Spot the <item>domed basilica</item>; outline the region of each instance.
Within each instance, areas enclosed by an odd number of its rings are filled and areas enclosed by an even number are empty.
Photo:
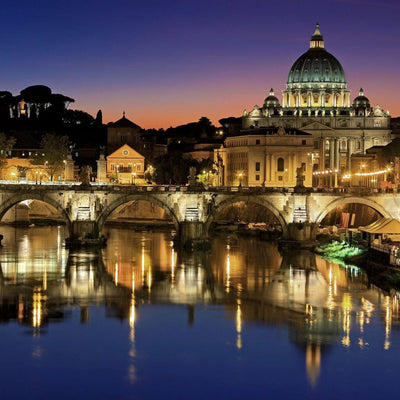
[[[251,130],[260,132],[264,129],[275,127],[281,127],[286,130],[295,129],[312,135],[313,141],[313,147],[312,170],[335,169],[343,173],[351,170],[351,155],[355,153],[365,153],[366,149],[376,145],[386,145],[391,141],[390,134],[390,115],[378,105],[372,108],[369,100],[361,88],[356,98],[351,103],[351,94],[348,88],[344,70],[339,61],[325,49],[323,37],[317,24],[310,42],[310,48],[296,60],[290,69],[286,85],[286,89],[282,91],[282,104],[275,95],[272,88],[264,102],[262,107],[256,106],[249,112],[244,111],[242,119],[242,134]]]

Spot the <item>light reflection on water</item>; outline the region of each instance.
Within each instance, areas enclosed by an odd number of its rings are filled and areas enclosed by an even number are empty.
[[[62,321],[66,336],[75,330],[73,323],[77,319],[102,339],[102,332],[113,328],[112,320],[121,321],[128,331],[126,336],[112,337],[126,347],[127,361],[124,355],[102,358],[104,366],[111,362],[127,363],[123,376],[119,376],[121,387],[125,381],[137,388],[142,395],[149,393],[154,371],[146,365],[146,358],[155,361],[150,349],[158,347],[157,362],[178,370],[183,377],[189,372],[177,362],[193,351],[201,359],[200,353],[208,350],[187,348],[184,341],[190,343],[191,331],[183,333],[175,318],[184,314],[188,325],[200,339],[225,343],[221,357],[227,356],[231,344],[242,357],[224,365],[234,376],[243,359],[250,360],[254,369],[262,366],[254,347],[254,342],[273,331],[277,336],[275,340],[263,345],[263,351],[271,352],[275,345],[284,346],[290,358],[287,362],[297,365],[295,348],[300,349],[309,387],[323,394],[327,389],[322,383],[334,379],[324,367],[324,360],[329,352],[337,353],[341,349],[354,352],[374,349],[375,362],[389,362],[383,352],[399,356],[399,296],[395,293],[389,295],[369,285],[366,275],[360,270],[346,269],[306,251],[281,254],[275,244],[252,238],[222,237],[214,239],[211,252],[184,253],[173,248],[168,233],[137,233],[127,230],[111,229],[107,248],[100,252],[69,252],[63,247],[64,227],[17,229],[2,227],[4,247],[0,251],[1,274],[0,278],[1,320],[12,324],[0,326],[0,332],[15,328],[15,324],[30,327],[33,337],[43,341],[32,346],[32,358],[39,359],[49,354],[45,343],[55,321]],[[173,319],[183,349],[175,348],[176,366],[169,356],[167,361],[168,347],[162,346],[163,341],[147,343],[147,337],[153,337],[153,329],[166,330]],[[218,319],[219,331],[214,329],[216,310],[224,319]],[[289,334],[282,345],[282,330]],[[99,317],[99,309],[105,309],[105,316]],[[87,357],[97,358],[88,350]],[[24,360],[14,358],[13,362],[20,363]],[[390,367],[400,366],[396,360]],[[73,336],[78,344],[80,336]],[[218,356],[211,352],[210,359]],[[49,334],[41,337],[42,331]]]

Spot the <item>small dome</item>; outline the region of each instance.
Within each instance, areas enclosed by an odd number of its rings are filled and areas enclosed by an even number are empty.
[[[317,23],[315,31],[311,39],[309,50],[298,58],[294,63],[289,73],[286,87],[291,88],[293,84],[305,84],[309,86],[314,83],[327,83],[326,87],[329,87],[331,83],[336,84],[342,84],[346,85],[346,80],[344,71],[339,61],[331,54],[325,50],[322,36],[319,30],[319,26]]]
[[[359,95],[354,99],[353,103],[353,107],[356,108],[363,107],[370,108],[370,102],[368,98],[366,97],[365,97],[363,89],[361,88],[359,92]]]
[[[269,96],[265,99],[263,104],[264,108],[275,107],[280,107],[279,99],[274,95],[274,92],[272,88],[271,89],[269,93]]]

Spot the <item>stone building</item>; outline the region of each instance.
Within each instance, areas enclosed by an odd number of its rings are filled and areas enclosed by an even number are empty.
[[[367,149],[376,145],[383,146],[391,142],[390,119],[389,111],[385,111],[378,105],[373,107],[361,88],[357,96],[351,103],[351,94],[348,88],[344,70],[339,61],[325,49],[324,41],[317,23],[310,42],[310,48],[296,60],[290,69],[286,85],[286,89],[282,91],[282,104],[272,89],[261,107],[256,105],[250,112],[244,111],[242,119],[242,129],[277,127],[281,126],[287,129],[298,129],[304,132],[311,134],[313,139],[312,164],[313,170],[338,170],[339,174],[344,174],[351,170],[351,155],[357,153],[364,154]]]
[[[145,171],[145,158],[131,147],[125,144],[106,157],[106,171],[107,179],[117,183],[128,184],[143,184],[145,181],[144,177]],[[98,176],[99,181],[106,181],[103,176]]]
[[[131,121],[125,117],[125,111],[122,118],[115,122],[110,122],[107,126],[107,149],[109,154],[112,153],[123,145],[126,144],[132,148],[138,148],[140,141],[140,133],[142,129],[140,126]]]
[[[312,175],[311,164],[313,144],[313,139],[312,135],[294,128],[289,129],[269,127],[271,128],[247,129],[236,135],[227,137],[220,149],[214,151],[214,161],[217,171],[215,185],[220,186],[254,186],[277,187],[293,187],[297,185],[299,175],[305,175],[302,182],[303,186],[312,186]],[[302,167],[302,171],[297,170]]]
[[[146,158],[146,160],[151,160],[166,153],[167,147],[166,145],[156,143],[154,138],[153,140],[145,138],[141,127],[125,117],[125,112],[123,112],[123,117],[115,122],[110,122],[107,126],[107,152],[110,154],[125,144],[136,150]]]

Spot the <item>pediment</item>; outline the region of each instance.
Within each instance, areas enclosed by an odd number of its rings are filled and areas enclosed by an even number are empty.
[[[320,123],[316,121],[315,121],[301,128],[300,129],[304,131],[310,130],[312,131],[317,130],[321,131],[322,130],[331,131],[335,130],[330,127],[326,125]]]
[[[119,148],[107,157],[107,159],[112,158],[144,158],[142,155],[125,143],[124,145]]]

